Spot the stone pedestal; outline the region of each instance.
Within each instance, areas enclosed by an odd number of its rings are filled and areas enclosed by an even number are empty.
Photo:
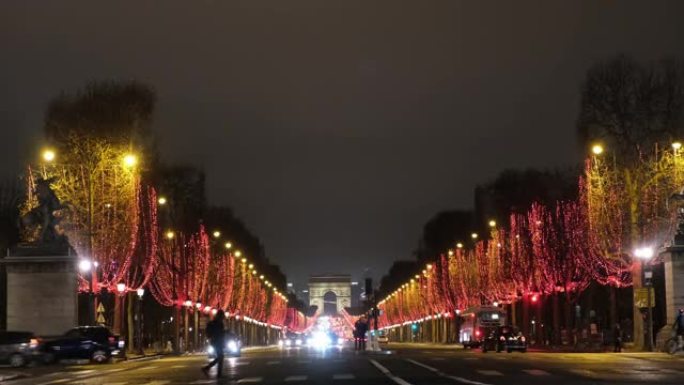
[[[672,330],[672,326],[677,316],[679,309],[684,308],[684,245],[673,245],[662,250],[661,255],[664,264],[665,284],[665,289],[667,324],[658,332],[656,341],[659,348],[664,341],[671,337]]]
[[[62,255],[49,255],[53,250],[47,250],[35,248],[19,248],[12,251],[10,255],[0,260],[5,265],[7,272],[7,330],[16,331],[31,331],[40,336],[58,336],[78,324],[78,308],[77,285],[78,281],[77,266],[77,257],[68,251]]]

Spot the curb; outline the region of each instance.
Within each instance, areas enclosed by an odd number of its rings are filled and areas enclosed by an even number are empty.
[[[13,373],[15,374],[1,375],[0,376],[0,383],[4,382],[5,381],[9,381],[25,377],[27,377],[27,375],[18,373]]]
[[[122,362],[141,362],[154,360],[164,358],[162,357],[168,356],[165,354],[156,354],[152,355],[148,355],[139,357],[129,358],[126,359]]]

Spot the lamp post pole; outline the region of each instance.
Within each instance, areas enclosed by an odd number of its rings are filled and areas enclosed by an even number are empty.
[[[633,254],[641,260],[641,271],[643,272],[644,284],[647,290],[647,298],[646,303],[647,307],[646,346],[647,351],[653,351],[653,324],[652,313],[651,288],[652,271],[647,263],[654,255],[654,250],[650,247],[643,247],[635,250]]]
[[[137,316],[136,320],[137,338],[138,351],[140,355],[144,355],[143,339],[142,334],[143,336],[142,321],[142,303],[144,292],[145,292],[143,288],[139,288],[137,291],[138,298],[137,305],[137,311],[136,309]]]

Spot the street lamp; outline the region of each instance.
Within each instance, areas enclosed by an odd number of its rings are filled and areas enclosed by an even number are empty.
[[[463,248],[463,243],[459,242],[459,244],[458,242],[456,246],[458,246],[456,247],[460,249]]]
[[[166,238],[170,240],[174,238],[175,237],[175,233],[174,232],[169,230],[170,231],[167,231],[165,235],[166,235]]]
[[[678,141],[672,143],[672,148],[676,151],[680,150],[682,147],[682,143]]]
[[[489,220],[488,224],[490,228],[492,228],[496,227],[496,221],[492,219],[493,220]]]
[[[604,151],[604,149],[602,145],[600,144],[596,144],[594,145],[593,145],[591,150],[594,155],[601,155]]]
[[[653,324],[652,311],[651,292],[652,282],[651,284],[652,272],[650,269],[650,264],[647,265],[646,262],[650,261],[654,254],[653,248],[649,247],[641,247],[634,250],[634,255],[641,260],[641,269],[643,273],[644,281],[644,285],[647,290],[646,296],[647,296],[647,337],[647,344],[646,346],[648,351],[653,351]]]
[[[225,246],[226,249],[230,249],[232,248],[232,244],[230,242],[226,242],[224,246]]]
[[[136,291],[138,297],[137,306],[137,314],[136,321],[137,337],[138,351],[140,355],[144,355],[144,351],[142,333],[143,335],[142,324],[142,300],[145,292],[145,288],[140,287]]]
[[[50,149],[44,149],[41,155],[43,160],[46,162],[51,162],[55,160],[56,156],[56,154],[54,150]]]
[[[165,205],[167,203],[167,199],[163,196],[160,196],[158,199],[158,204],[161,205]]]
[[[138,163],[138,159],[136,155],[129,153],[124,156],[123,161],[124,166],[128,168],[132,168],[136,166]]]
[[[213,237],[215,238],[219,238],[221,236],[221,232],[217,230],[213,232]]]
[[[123,294],[126,290],[126,287],[125,283],[118,283],[116,286],[117,291],[119,294]]]
[[[90,260],[86,259],[81,259],[83,260],[80,260],[78,265],[79,269],[82,273],[86,273],[91,271],[92,266],[92,262]]]
[[[478,234],[474,232],[471,234],[471,238],[474,240],[478,238]]]

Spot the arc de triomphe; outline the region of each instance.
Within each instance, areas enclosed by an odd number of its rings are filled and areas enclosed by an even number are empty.
[[[319,312],[324,312],[326,302],[325,298],[326,294],[333,293],[335,296],[335,303],[336,313],[339,313],[343,308],[351,306],[351,275],[323,274],[321,275],[310,276],[309,281],[309,288],[310,306],[317,306]],[[331,305],[330,299],[327,304]]]

